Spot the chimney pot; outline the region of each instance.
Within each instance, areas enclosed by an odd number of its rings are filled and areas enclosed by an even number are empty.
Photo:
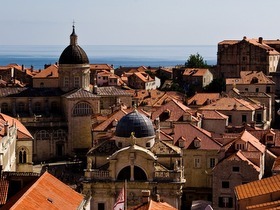
[[[150,194],[150,190],[142,190],[142,202],[144,203],[148,203],[149,202]]]

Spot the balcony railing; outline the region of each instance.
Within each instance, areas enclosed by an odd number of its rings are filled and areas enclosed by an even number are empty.
[[[163,181],[176,182],[184,182],[185,180],[183,177],[182,171],[181,170],[179,171],[158,171],[154,172],[154,181]],[[109,171],[105,170],[100,170],[92,169],[90,170],[86,170],[85,173],[85,180],[89,180],[87,181],[94,180],[108,180],[112,179],[110,176]]]
[[[54,116],[48,117],[41,116],[39,115],[40,116],[26,117],[18,117],[17,119],[21,122],[26,126],[67,126],[67,122],[65,121],[63,117]]]

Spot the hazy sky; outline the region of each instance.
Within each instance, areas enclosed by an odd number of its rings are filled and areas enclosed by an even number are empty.
[[[242,39],[243,35],[249,38],[256,38],[261,36],[265,39],[275,39],[280,38],[279,16],[280,0],[270,0],[266,1],[260,0],[47,0],[43,1],[39,0],[2,0],[0,10],[0,45],[9,44],[36,44],[55,45],[59,44],[64,45],[69,44],[69,36],[71,32],[72,21],[75,20],[76,32],[79,37],[78,41],[80,45],[96,44],[105,45],[103,44],[128,45],[136,44],[145,45],[184,45],[188,44],[196,45],[203,44],[215,45],[219,42],[225,39]]]

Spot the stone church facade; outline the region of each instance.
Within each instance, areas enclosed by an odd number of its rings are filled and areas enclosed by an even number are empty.
[[[111,106],[118,106],[117,102],[123,103],[130,108],[132,101],[132,96],[124,91],[113,87],[107,87],[111,91],[102,90],[107,88],[105,87],[99,89],[94,84],[90,84],[90,65],[88,57],[84,50],[77,44],[78,37],[75,32],[75,26],[70,36],[70,43],[61,54],[58,63],[54,68],[57,72],[59,78],[52,78],[47,75],[43,78],[36,78],[36,84],[41,84],[34,87],[8,87],[0,88],[0,102],[1,112],[14,117],[24,124],[30,132],[34,138],[33,143],[33,161],[38,162],[53,159],[55,160],[76,155],[85,154],[93,146],[92,139],[92,133],[91,123],[93,115],[103,112],[107,113],[111,110]],[[101,104],[107,104],[105,108],[99,106]],[[55,74],[51,73],[52,77]]]
[[[136,109],[122,117],[117,123],[115,134],[111,139],[100,142],[89,151],[87,155],[87,168],[85,172],[85,177],[83,181],[83,194],[92,196],[91,205],[93,209],[112,209],[118,195],[122,188],[126,185],[126,190],[127,198],[126,202],[128,207],[135,206],[141,204],[141,192],[147,190],[151,192],[151,197],[154,198],[158,197],[178,209],[181,207],[181,202],[182,188],[185,182],[184,176],[183,155],[180,148],[164,141],[160,141],[160,124],[158,118],[154,129],[152,121],[143,114],[139,113]]]

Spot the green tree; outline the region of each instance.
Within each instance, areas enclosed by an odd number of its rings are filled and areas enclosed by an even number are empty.
[[[218,78],[220,79],[214,79],[209,85],[204,88],[205,92],[217,92],[222,93],[220,92],[225,91],[226,87],[226,84],[224,79],[222,78]]]
[[[185,67],[190,68],[206,68],[207,66],[207,62],[203,60],[205,59],[198,53],[196,54],[191,54],[185,64]]]

